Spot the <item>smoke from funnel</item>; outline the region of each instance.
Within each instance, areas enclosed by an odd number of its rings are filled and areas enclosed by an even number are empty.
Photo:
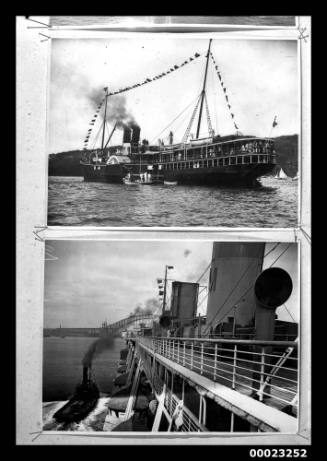
[[[102,352],[107,349],[110,349],[113,345],[114,341],[112,337],[107,337],[109,338],[102,338],[98,339],[92,343],[84,356],[82,360],[82,365],[85,367],[91,367],[93,359]]]
[[[128,315],[138,315],[145,314],[145,315],[149,314],[149,315],[154,313],[154,312],[160,308],[160,304],[158,300],[155,298],[150,298],[145,301],[144,306],[140,305],[136,306],[134,310]]]
[[[108,97],[107,103],[107,109],[106,118],[109,123],[111,122],[116,123],[117,121],[117,128],[121,128],[128,127],[132,128],[133,125],[138,126],[133,116],[126,107],[126,99],[124,95],[115,95]],[[102,106],[101,111],[98,118],[103,119],[104,115],[105,93],[102,87],[98,89],[94,89],[89,93],[88,97],[94,109],[97,109],[99,105],[103,102]]]

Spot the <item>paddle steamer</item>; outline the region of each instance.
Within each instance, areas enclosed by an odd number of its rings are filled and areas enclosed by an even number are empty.
[[[251,186],[259,184],[257,179],[272,172],[276,164],[276,154],[273,140],[269,138],[242,135],[238,130],[233,135],[225,136],[216,135],[212,128],[206,95],[206,87],[209,59],[212,54],[210,50],[212,40],[210,40],[206,58],[206,63],[202,90],[197,99],[191,118],[181,142],[173,145],[173,132],[169,137],[170,141],[169,145],[150,146],[140,144],[140,127],[135,124],[125,125],[122,146],[118,147],[114,153],[107,147],[117,126],[116,122],[105,144],[106,116],[111,93],[105,87],[105,98],[101,148],[89,152],[85,147],[85,158],[81,162],[84,172],[84,180],[114,183],[122,183],[157,184],[165,183],[169,184],[230,185],[242,185]],[[209,137],[200,137],[200,131],[204,106],[206,110]],[[192,140],[191,129],[196,117],[197,121],[196,136]],[[85,142],[89,141],[89,134]],[[238,128],[235,122],[234,127]]]

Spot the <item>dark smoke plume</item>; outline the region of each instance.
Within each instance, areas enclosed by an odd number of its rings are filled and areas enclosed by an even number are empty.
[[[82,365],[86,367],[90,367],[94,358],[105,350],[112,348],[114,341],[112,337],[107,337],[109,338],[100,338],[93,342],[90,346],[83,358],[82,363]]]
[[[155,312],[160,306],[160,305],[159,301],[155,298],[150,298],[145,302],[144,306],[140,305],[136,306],[136,307],[130,314],[130,316],[134,315],[145,314],[151,314]]]
[[[107,117],[108,122],[117,122],[117,128],[132,127],[133,125],[137,125],[135,120],[132,114],[127,111],[126,104],[126,99],[124,95],[115,95],[108,98],[107,111]],[[93,89],[89,94],[89,100],[91,101],[93,109],[96,110],[105,97],[105,93],[103,89]],[[99,116],[103,121],[104,113],[104,102],[103,102]]]

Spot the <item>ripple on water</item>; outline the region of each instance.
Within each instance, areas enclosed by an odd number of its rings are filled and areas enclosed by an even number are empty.
[[[188,226],[241,227],[294,227],[297,222],[297,196],[298,186],[296,182],[290,181],[279,181],[273,178],[261,178],[262,187],[254,189],[229,188],[218,188],[199,186],[170,186],[160,185],[144,187],[140,186],[131,188],[125,185],[101,183],[92,183],[84,182],[83,178],[49,177],[48,204],[48,225],[103,226],[142,226],[146,227],[153,226],[168,227],[177,226],[184,227]]]

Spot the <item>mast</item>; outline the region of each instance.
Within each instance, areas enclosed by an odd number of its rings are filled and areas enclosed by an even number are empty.
[[[105,108],[103,124],[102,140],[101,145],[101,151],[103,152],[104,147],[104,143],[105,127],[106,119],[107,105],[108,91],[108,87],[106,87],[105,90],[106,94],[105,99]]]
[[[104,148],[105,149],[109,143],[115,130],[117,125],[117,121],[116,121],[114,126],[111,132],[105,145]]]
[[[207,58],[204,77],[203,87],[201,95],[201,99],[199,115],[198,123],[197,127],[196,138],[198,138],[200,129],[202,115],[203,105],[205,95],[205,91],[206,85],[207,75],[209,59],[211,45],[212,39],[209,40],[209,45],[207,54]]]
[[[165,312],[166,300],[166,295],[167,279],[167,271],[168,267],[166,264],[165,268],[165,272],[164,285],[163,304],[163,313]]]
[[[164,313],[166,309],[166,302],[167,284],[167,276],[168,270],[174,269],[174,266],[165,265],[165,274],[164,285],[163,302],[163,310],[162,312]]]

